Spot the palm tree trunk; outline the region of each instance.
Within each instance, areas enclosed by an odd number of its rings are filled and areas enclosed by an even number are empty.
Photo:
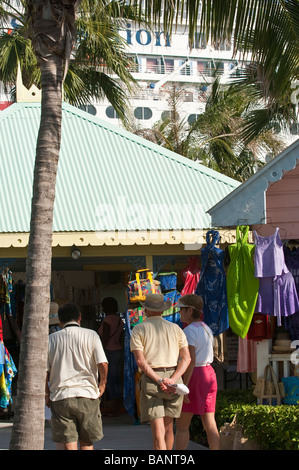
[[[37,143],[33,188],[31,222],[26,271],[26,300],[22,333],[17,397],[15,409],[15,417],[12,432],[10,446],[10,450],[44,450],[44,432],[45,386],[46,374],[50,293],[52,246],[52,228],[55,194],[56,177],[57,173],[61,138],[62,106],[62,84],[63,60],[54,55],[46,61],[41,62],[42,97],[41,114],[41,120]]]

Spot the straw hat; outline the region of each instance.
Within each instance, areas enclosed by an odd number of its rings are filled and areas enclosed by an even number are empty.
[[[164,296],[161,294],[147,294],[146,297],[145,302],[140,302],[141,304],[144,308],[154,312],[162,312],[168,310],[171,306],[171,301],[164,301]]]
[[[50,304],[49,321],[49,325],[52,325],[59,324],[58,312],[59,306],[56,302],[51,302]]]
[[[194,309],[201,310],[203,309],[203,301],[201,297],[195,294],[186,294],[179,298],[178,302],[177,303],[177,307],[181,308],[186,307],[190,307]]]

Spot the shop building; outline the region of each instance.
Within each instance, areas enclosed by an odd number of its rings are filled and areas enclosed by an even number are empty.
[[[239,226],[250,226],[251,243],[255,243],[254,231],[259,236],[271,239],[274,235],[277,229],[283,245],[283,249],[286,266],[293,277],[298,293],[299,291],[299,154],[299,141],[298,139],[278,156],[262,168],[254,175],[207,211],[211,216],[212,225],[232,230]],[[287,317],[286,316],[289,312],[281,310],[281,327],[269,337],[266,335],[257,342],[257,377],[263,377],[266,364],[272,364],[278,377],[289,376],[294,371],[294,366],[299,360],[295,349],[299,347],[299,340],[298,329],[287,338],[279,340],[279,336],[286,338],[285,331],[289,332],[289,320],[283,320],[292,317],[292,324],[298,323],[299,311]],[[287,291],[287,295],[292,296],[291,291]]]
[[[118,299],[120,312],[126,310],[125,290],[130,272],[140,268],[148,268],[155,273],[163,268],[179,272],[186,267],[189,257],[199,254],[211,222],[207,210],[241,184],[234,180],[114,126],[70,105],[63,104],[62,141],[56,187],[53,228],[52,285],[54,299],[74,300],[82,306],[85,326],[92,326],[96,315],[100,314],[100,303],[104,296],[113,295]],[[2,266],[9,266],[15,282],[22,281],[26,284],[25,269],[29,233],[33,174],[36,142],[40,119],[40,98],[38,90],[26,90],[19,81],[17,93],[18,101],[0,113],[1,162],[1,186],[0,257]],[[226,228],[221,234],[223,243],[229,243],[234,235]]]

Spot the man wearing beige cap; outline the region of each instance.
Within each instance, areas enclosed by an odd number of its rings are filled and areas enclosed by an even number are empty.
[[[153,438],[153,446],[155,450],[171,450],[174,442],[173,427],[173,419],[180,416],[183,400],[183,396],[175,393],[172,384],[182,384],[182,377],[190,362],[190,356],[186,337],[182,329],[177,325],[162,318],[162,313],[170,308],[172,302],[164,300],[163,294],[147,294],[145,302],[141,305],[145,308],[146,321],[135,326],[132,331],[130,345],[131,350],[134,355],[138,367],[142,372],[140,383],[140,402],[141,422],[149,421],[151,426]]]

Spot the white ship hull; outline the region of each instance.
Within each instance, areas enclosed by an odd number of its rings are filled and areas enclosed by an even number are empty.
[[[231,77],[237,70],[242,68],[246,62],[250,61],[249,54],[244,61],[243,55],[234,58],[230,44],[206,44],[202,38],[195,37],[193,47],[189,48],[187,29],[182,26],[177,28],[170,38],[158,29],[152,32],[129,21],[125,28],[120,31],[121,36],[125,39],[129,67],[140,88],[130,99],[130,108],[128,112],[131,124],[131,130],[152,128],[155,124],[169,115],[170,109],[169,100],[171,87],[174,83],[183,91],[179,110],[180,118],[190,123],[195,119],[197,115],[203,112],[210,87],[214,80],[216,70],[221,76],[222,83],[228,83]],[[108,100],[104,99],[100,102],[95,102],[90,105],[86,105],[81,108],[108,122],[121,126],[122,124]],[[12,103],[10,96],[4,93],[4,88],[0,81],[0,111]],[[292,135],[287,134],[284,137],[289,144],[298,137],[298,130]]]
[[[170,38],[160,31],[151,32],[127,22],[127,27],[120,32],[126,43],[130,70],[140,87],[140,91],[130,98],[130,111],[133,128],[149,128],[162,119],[170,108],[168,103],[170,86],[175,83],[184,91],[180,108],[180,115],[187,120],[204,111],[207,94],[217,68],[224,82],[228,80],[232,72],[242,65],[242,61],[232,57],[232,51],[229,45],[220,44],[217,49],[196,38],[191,50],[188,45],[188,35],[184,27],[179,27],[175,33]],[[86,109],[104,120],[120,125],[122,125],[108,101],[104,101],[93,103],[93,107],[86,107]]]

